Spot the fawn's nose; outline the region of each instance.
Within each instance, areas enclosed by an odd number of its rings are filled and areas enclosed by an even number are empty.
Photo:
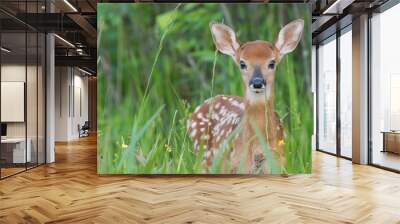
[[[253,88],[258,89],[262,88],[264,84],[264,80],[260,78],[254,78],[256,79],[252,79],[252,82]]]
[[[251,89],[255,90],[255,92],[259,92],[265,88],[266,82],[264,78],[263,77],[261,70],[259,66],[256,66],[253,73],[252,77],[249,82],[249,85]]]
[[[265,81],[264,79],[259,77],[254,77],[256,78],[252,78],[250,81],[249,86],[254,89],[263,89],[265,86]]]

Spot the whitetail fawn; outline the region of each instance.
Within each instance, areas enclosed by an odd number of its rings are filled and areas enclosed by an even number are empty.
[[[219,23],[209,23],[214,42],[217,48],[221,53],[231,56],[240,69],[245,89],[245,94],[244,98],[237,96],[215,96],[205,101],[202,105],[198,106],[188,121],[188,130],[196,150],[202,144],[204,152],[204,163],[207,169],[212,165],[213,159],[220,149],[223,142],[235,129],[239,128],[231,144],[228,160],[223,161],[224,173],[237,173],[240,164],[243,173],[270,173],[271,170],[266,160],[261,140],[267,144],[272,153],[274,160],[278,163],[282,173],[286,162],[284,151],[284,131],[280,120],[274,109],[274,92],[275,70],[284,55],[291,52],[297,47],[302,35],[304,24],[304,20],[298,19],[288,24],[282,28],[275,43],[258,40],[241,44],[237,41],[235,33],[230,27]],[[260,135],[265,139],[259,139]]]

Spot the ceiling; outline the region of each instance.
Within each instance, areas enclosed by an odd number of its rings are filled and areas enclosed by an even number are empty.
[[[133,0],[47,0],[47,5],[45,0],[1,0],[0,5],[0,19],[3,32],[17,33],[28,28],[33,31],[48,32],[54,32],[59,36],[55,38],[56,52],[56,65],[73,65],[82,67],[94,73],[96,72],[97,38],[97,2],[138,2]],[[351,23],[351,17],[367,10],[374,9],[388,0],[285,0],[257,1],[259,2],[269,2],[306,3],[310,4],[312,12],[312,34],[314,43],[331,32],[335,32],[337,21],[347,18]],[[24,44],[21,40],[10,33],[3,38],[8,38],[15,41],[14,47],[18,49],[18,44]],[[28,52],[32,51],[28,47]],[[249,2],[247,1],[238,1],[241,2]]]
[[[7,52],[2,51],[2,62],[14,64],[25,64],[26,61],[29,64],[33,64],[40,63],[42,59],[40,57],[45,54],[39,52],[44,52],[45,44],[43,39],[44,35],[35,33],[27,33],[27,35],[21,35],[21,33],[2,33],[1,38],[2,46],[11,51],[6,53]],[[43,41],[37,41],[41,39]]]
[[[22,58],[26,55],[25,48],[25,37],[24,33],[27,28],[29,32],[52,32],[56,33],[55,42],[56,66],[70,65],[80,67],[95,75],[96,71],[96,50],[97,28],[96,8],[97,0],[47,0],[47,5],[45,0],[0,0],[0,14],[1,28],[4,40],[2,44],[13,50],[7,56],[14,59]],[[37,48],[29,44],[27,46],[28,58],[31,58],[29,54],[35,52]]]
[[[313,44],[318,44],[321,40],[325,39],[333,34],[339,29],[341,29],[352,23],[353,17],[356,17],[363,13],[372,12],[390,0],[317,0],[315,1],[310,1],[312,8],[312,25],[311,30],[312,32]]]

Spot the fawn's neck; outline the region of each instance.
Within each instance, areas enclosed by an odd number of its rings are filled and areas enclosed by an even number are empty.
[[[274,109],[274,105],[273,96],[267,98],[256,100],[245,97],[245,102],[246,104],[244,116],[245,122],[244,131],[246,136],[253,139],[256,135],[256,130],[258,130],[262,136],[266,136],[267,143],[271,143],[275,136],[277,124],[277,120]]]

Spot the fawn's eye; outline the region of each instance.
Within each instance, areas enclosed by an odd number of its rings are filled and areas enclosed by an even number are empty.
[[[273,59],[268,65],[269,70],[270,69],[274,69],[275,67],[275,62]]]
[[[241,69],[246,69],[247,67],[244,61],[242,60],[240,60],[240,64],[239,62],[240,66]]]

